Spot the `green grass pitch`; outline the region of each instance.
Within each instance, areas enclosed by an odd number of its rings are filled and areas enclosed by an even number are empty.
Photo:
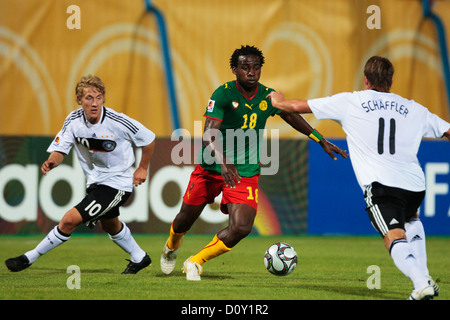
[[[5,259],[17,256],[31,249],[41,240],[43,236],[0,236],[0,257],[2,264],[0,271],[0,300],[190,300],[406,300],[412,290],[412,284],[394,265],[379,237],[349,236],[284,236],[271,237],[249,236],[238,244],[232,251],[208,262],[204,266],[201,282],[188,282],[181,270],[183,261],[199,250],[211,240],[212,236],[200,235],[185,235],[174,273],[168,276],[161,273],[159,262],[161,250],[167,235],[134,235],[137,241],[152,257],[152,265],[135,275],[121,275],[127,264],[128,255],[113,243],[106,235],[75,235],[66,243],[43,256],[31,267],[19,273],[9,272],[4,264]],[[441,287],[441,295],[434,300],[450,300],[450,257],[449,253],[450,237],[427,237],[428,264],[431,274]],[[265,269],[263,261],[264,252],[270,245],[280,241],[287,242],[295,248],[299,256],[299,264],[292,274],[283,277],[272,275]],[[71,264],[80,267],[80,289],[69,289],[66,282],[72,274],[66,271]],[[367,270],[372,264],[379,267],[379,289],[368,289],[368,279],[375,274]]]

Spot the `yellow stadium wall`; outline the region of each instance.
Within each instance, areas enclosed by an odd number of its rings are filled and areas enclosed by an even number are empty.
[[[285,93],[288,98],[311,98],[362,89],[362,68],[367,58],[375,54],[390,57],[396,69],[392,91],[421,103],[443,118],[449,121],[449,112],[436,32],[430,20],[423,21],[421,0],[300,0],[296,1],[274,0],[160,0],[152,2],[162,13],[165,18],[170,46],[181,126],[194,134],[194,121],[201,121],[205,106],[213,90],[222,83],[234,79],[229,67],[229,59],[234,49],[245,43],[259,46],[266,58],[260,82]],[[160,136],[169,137],[173,130],[158,29],[155,16],[145,11],[144,1],[94,0],[0,0],[0,94],[1,100],[0,135],[52,136],[58,132],[67,114],[77,107],[73,88],[80,76],[90,73],[99,75],[107,85],[106,105],[137,119]],[[329,137],[343,137],[343,133],[337,124],[325,121],[318,123],[310,114],[307,119]],[[268,124],[268,129],[280,127],[280,138],[295,138],[300,137],[276,116]],[[450,1],[436,1],[433,9],[442,19],[446,27],[450,26]],[[380,7],[380,29],[369,29],[366,22],[373,16],[367,9],[371,4]],[[66,9],[75,4],[80,10],[80,29],[69,29],[67,24],[74,21],[73,12]]]

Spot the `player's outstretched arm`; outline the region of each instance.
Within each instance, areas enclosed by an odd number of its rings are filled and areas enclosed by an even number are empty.
[[[274,107],[287,112],[308,113],[312,112],[308,104],[307,100],[297,99],[285,100],[284,94],[279,91],[273,91],[267,95],[267,98],[270,98],[273,106]]]
[[[42,164],[41,168],[41,172],[45,175],[51,170],[55,168],[60,164],[61,164],[65,156],[65,154],[55,151],[53,152],[52,152],[47,160]]]
[[[283,119],[295,129],[300,132],[319,143],[323,149],[333,160],[337,160],[336,154],[340,155],[344,158],[348,157],[347,151],[341,149],[335,145],[330,142],[317,132],[300,114],[294,113],[289,113],[284,111],[279,114]]]
[[[333,160],[337,160],[335,154],[339,154],[344,158],[348,157],[347,151],[343,150],[331,143],[323,137],[314,129],[308,123],[299,113],[310,113],[312,112],[307,101],[299,99],[285,100],[283,92],[277,91],[273,91],[266,96],[270,98],[273,106],[284,111],[279,115],[295,129],[313,139],[317,142],[319,142],[323,149]]]
[[[148,169],[150,164],[150,160],[152,156],[154,150],[155,144],[155,140],[153,140],[153,142],[148,145],[141,148],[142,150],[142,154],[140,163],[133,176],[133,185],[138,186],[145,182],[147,178],[148,174]]]

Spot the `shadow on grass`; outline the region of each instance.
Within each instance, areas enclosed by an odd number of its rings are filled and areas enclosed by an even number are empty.
[[[340,294],[348,297],[348,299],[353,300],[371,299],[378,300],[405,300],[409,296],[409,292],[405,292],[403,295],[395,292],[389,292],[385,290],[379,289],[370,289],[363,287],[350,287],[339,285],[340,286],[334,285],[309,284],[301,289],[306,290],[312,290],[317,291],[328,292],[332,294]]]

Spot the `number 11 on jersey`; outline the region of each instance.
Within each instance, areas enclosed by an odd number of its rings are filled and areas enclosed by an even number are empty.
[[[389,152],[391,155],[395,154],[395,142],[396,124],[395,119],[391,118],[390,120],[389,133]],[[385,123],[385,119],[380,117],[379,120],[378,141],[378,152],[380,155],[384,153],[384,141]]]

